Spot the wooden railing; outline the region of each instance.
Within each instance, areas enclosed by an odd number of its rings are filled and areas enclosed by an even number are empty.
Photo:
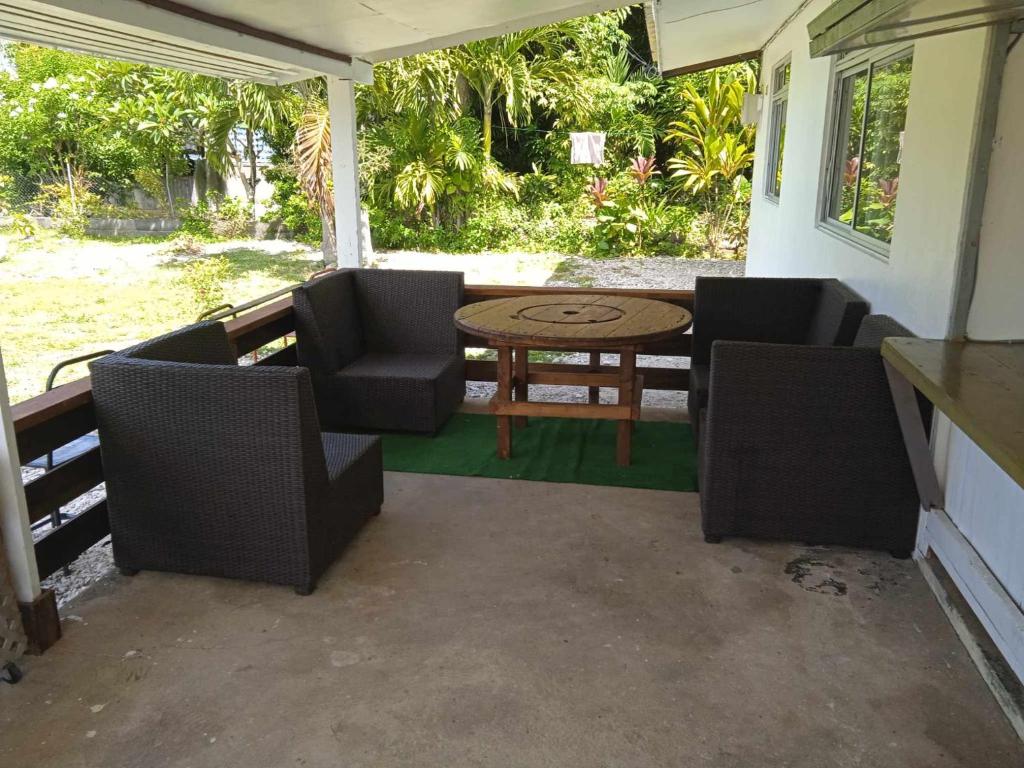
[[[96,427],[89,377],[81,378],[11,407],[19,454],[25,463],[93,431]],[[99,449],[95,448],[27,482],[25,489],[31,523],[39,521],[104,481]],[[106,501],[102,498],[63,524],[46,532],[35,544],[39,576],[43,579],[69,563],[109,533]],[[262,305],[224,323],[239,358],[295,331],[290,296]],[[628,295],[657,299],[692,309],[693,291],[491,286],[466,286],[465,297],[466,304],[495,298],[539,294],[566,293]],[[637,372],[643,375],[646,389],[685,390],[688,385],[688,370],[682,368],[640,367]],[[641,354],[689,358],[691,337],[686,334],[673,341],[659,343],[641,350]],[[470,381],[496,381],[497,367],[495,360],[466,359],[466,378]],[[537,363],[530,366],[533,372],[556,374],[591,370],[587,364]],[[294,344],[261,359],[258,365],[296,365]],[[466,338],[467,347],[487,347],[484,339]],[[610,372],[615,369],[604,365],[601,369]]]

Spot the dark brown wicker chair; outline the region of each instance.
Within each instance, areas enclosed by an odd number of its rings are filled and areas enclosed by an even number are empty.
[[[838,280],[810,278],[741,278],[697,277],[695,290],[692,352],[688,408],[695,437],[699,437],[702,410],[707,405],[712,345],[716,340],[725,340],[790,344],[850,346],[862,319],[869,310],[865,300]]]
[[[344,546],[370,516],[379,512],[383,499],[381,446],[378,437],[320,433],[309,371],[292,367],[239,367],[222,323],[207,322],[171,333],[91,363],[93,396],[98,424],[115,564],[128,574],[144,569],[230,577],[290,585],[307,595]]]
[[[883,337],[913,335],[888,316],[865,316],[852,347],[818,346],[718,341],[712,347],[709,397],[700,442],[700,487],[703,531],[707,542],[717,542],[728,536],[789,540],[815,544],[832,544],[887,550],[900,557],[909,556],[915,543],[919,499],[879,353]],[[930,409],[923,403],[921,416],[930,424]]]
[[[444,423],[465,397],[465,359],[461,337],[453,324],[453,315],[463,302],[463,273],[408,270],[351,269],[337,271],[313,280],[296,289],[293,294],[299,364],[311,369],[320,417],[328,428],[351,428],[435,433]]]

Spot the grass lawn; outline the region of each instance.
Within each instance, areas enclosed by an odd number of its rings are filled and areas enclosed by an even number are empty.
[[[0,265],[0,320],[3,330],[0,344],[12,403],[42,393],[49,370],[61,360],[101,349],[117,349],[194,321],[196,312],[189,290],[180,284],[181,259],[167,255],[165,242],[154,240],[128,242],[92,239],[70,241],[45,232],[32,243],[11,243]],[[227,302],[238,304],[304,279],[320,265],[320,255],[290,243],[253,241],[208,244],[207,253],[223,253],[231,267],[223,290]],[[66,382],[88,373],[84,364],[63,370],[57,382]]]

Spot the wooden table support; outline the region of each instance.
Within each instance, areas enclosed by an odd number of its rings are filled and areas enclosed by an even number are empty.
[[[634,421],[632,415],[634,396],[634,388],[637,384],[635,371],[636,367],[636,347],[626,347],[620,350],[619,361],[619,382],[617,403],[621,406],[625,405],[630,407],[630,418],[619,421],[617,431],[617,439],[616,458],[618,466],[629,466],[631,462],[631,441]]]
[[[596,373],[600,371],[601,363],[601,352],[595,351],[589,354],[590,371]],[[596,386],[590,386],[588,389],[588,402],[592,404],[596,404],[600,402],[600,388]]]
[[[495,399],[499,402],[511,402],[513,370],[512,347],[502,346],[498,348],[498,371],[497,394]],[[511,457],[511,420],[509,415],[496,412],[497,418],[497,452],[500,459],[507,459]]]
[[[895,409],[915,481],[922,507],[926,509],[944,509],[943,493],[935,469],[927,435],[923,423],[914,386],[888,360],[882,359]]]
[[[526,347],[516,347],[514,361],[514,395],[517,402],[528,402],[529,368],[528,358],[529,352]],[[523,428],[528,425],[528,416],[515,416],[514,421],[515,428]]]

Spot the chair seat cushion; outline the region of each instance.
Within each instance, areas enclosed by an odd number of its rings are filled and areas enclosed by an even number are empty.
[[[454,355],[402,353],[368,353],[321,382],[324,397],[320,406],[321,415],[333,427],[353,427],[371,429],[436,432],[465,395],[464,360]]]
[[[427,381],[440,378],[455,356],[407,353],[367,353],[342,369],[335,376],[339,379],[389,378]]]

